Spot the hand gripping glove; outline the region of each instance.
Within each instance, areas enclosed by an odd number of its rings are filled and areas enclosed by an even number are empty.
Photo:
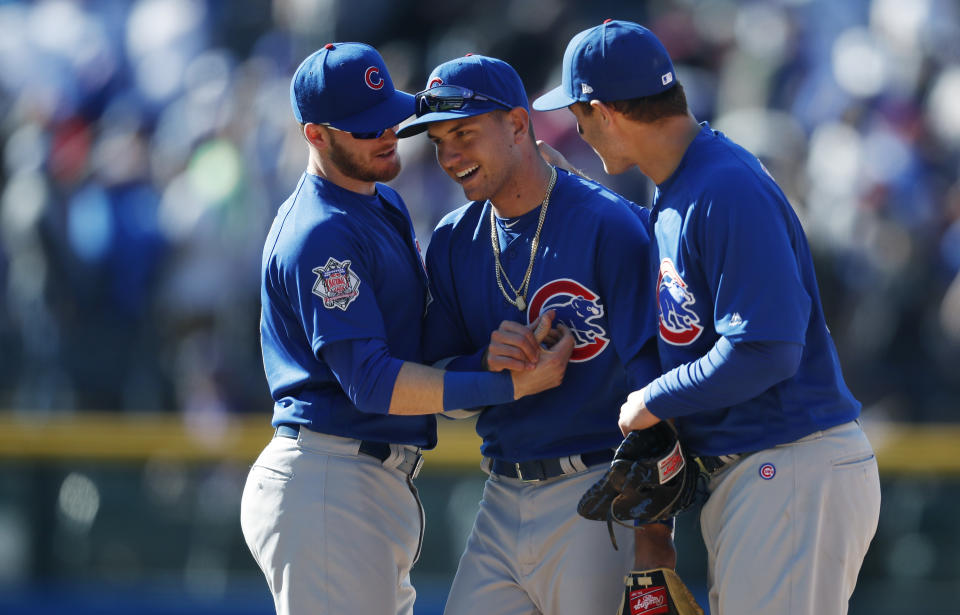
[[[669,519],[692,505],[695,499],[699,471],[686,456],[679,442],[675,427],[667,421],[662,421],[647,429],[633,431],[622,441],[607,472],[582,497],[578,505],[579,514],[588,519],[622,523],[635,521],[646,523]]]
[[[626,577],[624,595],[617,615],[703,615],[703,611],[696,602],[688,588],[674,571],[668,568],[658,568],[644,571],[633,571]]]

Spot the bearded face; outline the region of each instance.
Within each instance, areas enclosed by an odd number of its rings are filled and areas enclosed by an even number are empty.
[[[388,129],[379,139],[357,139],[347,133],[330,129],[330,147],[328,151],[330,160],[344,176],[363,182],[385,182],[394,179],[401,171],[401,164],[396,149],[397,138],[394,131]]]

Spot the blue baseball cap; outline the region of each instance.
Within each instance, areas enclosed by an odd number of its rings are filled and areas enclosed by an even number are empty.
[[[534,100],[533,108],[541,112],[563,108],[579,101],[588,102],[594,99],[607,102],[656,95],[676,85],[676,75],[671,59],[663,45],[651,31],[633,22],[607,19],[604,23],[581,32],[572,38],[566,49],[563,60],[561,85]]]
[[[529,103],[522,81],[514,68],[502,60],[481,55],[467,54],[466,56],[448,61],[436,67],[429,76],[426,89],[416,95],[417,118],[401,128],[397,133],[400,138],[416,135],[424,131],[429,123],[474,116],[497,110],[508,110],[521,106],[529,112]]]
[[[329,43],[306,58],[297,69],[291,82],[290,90],[291,102],[296,120],[301,123],[328,124],[340,130],[351,132],[375,132],[397,125],[415,112],[413,95],[395,89],[382,56],[368,44],[352,43]]]

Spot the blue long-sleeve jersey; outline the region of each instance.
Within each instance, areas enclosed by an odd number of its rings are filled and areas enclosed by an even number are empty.
[[[488,407],[478,417],[477,430],[483,439],[483,455],[512,462],[576,454],[616,446],[622,439],[617,424],[619,409],[629,392],[642,387],[659,374],[655,340],[656,328],[646,223],[648,212],[591,181],[560,171],[549,203],[530,280],[527,309],[522,312],[506,301],[496,282],[491,237],[489,202],[472,202],[447,215],[435,229],[426,257],[433,301],[429,304],[424,332],[424,357],[428,362],[451,356],[465,356],[462,368],[475,369],[479,357],[503,319],[528,324],[549,308],[556,310],[557,320],[571,328],[577,342],[562,386],[512,402]],[[495,221],[503,266],[514,288],[522,284],[540,212],[539,207],[515,219]]]

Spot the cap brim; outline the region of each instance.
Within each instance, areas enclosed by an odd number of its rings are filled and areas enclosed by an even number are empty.
[[[351,132],[375,132],[396,126],[415,113],[415,97],[408,93],[397,90],[386,100],[373,107],[354,115],[327,123],[340,130]]]
[[[482,108],[475,107],[456,110],[428,113],[414,120],[403,126],[398,130],[397,135],[399,138],[403,138],[417,135],[426,130],[429,124],[442,121],[472,117],[500,109],[504,111],[504,107],[497,105],[486,108]]]
[[[550,111],[568,107],[578,100],[572,98],[564,91],[563,86],[559,86],[539,97],[532,103],[532,107],[538,111]]]

